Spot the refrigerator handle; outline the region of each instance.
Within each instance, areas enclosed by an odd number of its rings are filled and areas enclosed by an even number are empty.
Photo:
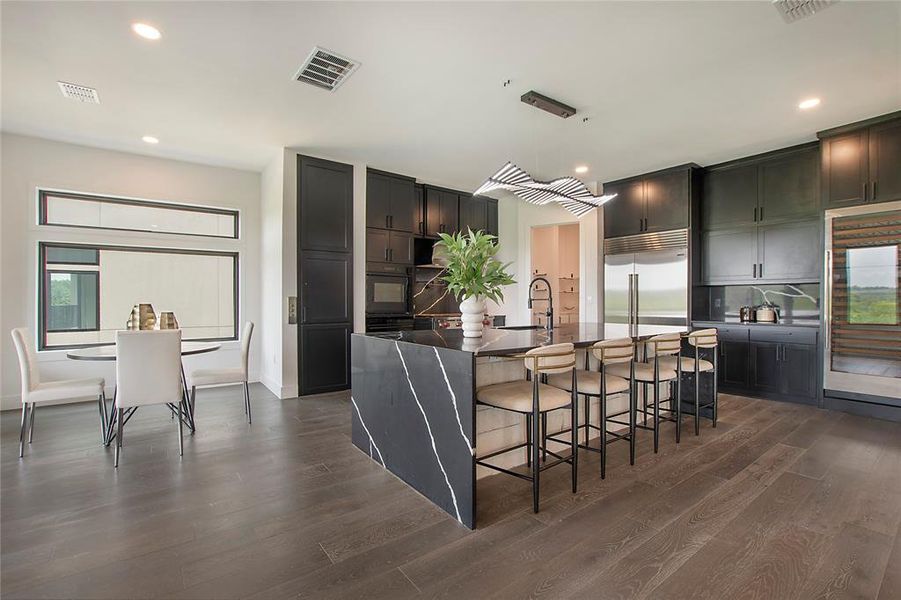
[[[634,276],[633,292],[634,294],[633,306],[634,312],[634,323],[637,328],[639,324],[639,298],[640,294],[639,289],[639,276],[637,272]]]
[[[631,329],[633,321],[633,274],[629,274],[628,277],[628,300],[627,298],[628,308],[627,310],[628,314],[628,324]]]

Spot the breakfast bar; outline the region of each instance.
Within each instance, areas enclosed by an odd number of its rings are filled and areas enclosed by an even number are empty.
[[[352,339],[352,438],[354,445],[469,528],[476,526],[476,445],[482,454],[496,450],[477,439],[476,387],[522,377],[522,361],[510,357],[537,347],[560,343],[571,343],[578,349],[584,349],[601,340],[628,337],[640,342],[658,334],[687,331],[687,327],[646,325],[631,328],[624,324],[574,323],[561,325],[552,330],[533,327],[486,329],[481,338],[464,338],[461,330],[428,330],[370,334],[353,334]]]

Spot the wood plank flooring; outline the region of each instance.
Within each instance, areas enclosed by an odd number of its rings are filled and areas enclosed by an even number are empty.
[[[350,445],[350,403],[344,394],[280,401],[255,384],[253,426],[245,424],[239,389],[199,392],[196,435],[186,438],[184,458],[178,459],[176,427],[162,409],[143,408],[127,426],[120,468],[114,471],[112,451],[100,446],[95,404],[38,408],[34,443],[17,459],[18,413],[2,413],[0,584],[4,598],[577,598],[870,598],[884,600],[901,598],[901,425],[796,405],[722,395],[719,427],[704,423],[700,437],[694,437],[688,418],[678,447],[669,424],[664,426],[660,454],[653,454],[648,432],[640,433],[637,464],[629,467],[626,444],[611,445],[606,481],[599,480],[597,454],[582,453],[579,493],[570,494],[568,467],[544,472],[540,513],[532,514],[529,484],[501,475],[478,481],[479,529],[468,531]]]

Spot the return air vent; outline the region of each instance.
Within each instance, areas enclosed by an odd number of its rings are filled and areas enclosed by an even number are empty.
[[[89,87],[61,81],[57,81],[58,85],[64,97],[76,100],[82,102],[100,104],[99,96],[97,90]]]
[[[823,10],[838,1],[836,0],[772,0],[773,5],[776,7],[786,23],[791,23],[797,20],[811,16]]]
[[[331,51],[315,46],[295,76],[295,80],[307,83],[334,92],[359,66],[359,62],[339,55]]]

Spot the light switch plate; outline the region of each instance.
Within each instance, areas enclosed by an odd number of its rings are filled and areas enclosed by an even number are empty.
[[[297,296],[289,296],[288,299],[288,323],[293,325],[297,324]]]

